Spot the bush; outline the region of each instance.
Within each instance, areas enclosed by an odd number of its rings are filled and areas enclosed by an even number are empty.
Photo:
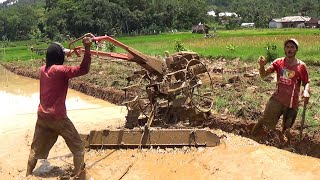
[[[188,49],[184,47],[184,45],[180,40],[176,40],[175,43],[174,51],[175,50],[177,52],[184,51],[188,51]]]
[[[115,52],[116,46],[113,44],[109,42],[108,41],[106,45],[108,46],[106,47],[108,51],[109,50],[111,52]]]
[[[235,46],[230,44],[231,45],[226,46],[227,51],[231,52],[235,52],[238,47],[239,46]]]
[[[271,62],[277,58],[278,58],[277,45],[273,43],[267,43],[266,48],[265,46],[266,50],[266,61],[270,63]]]

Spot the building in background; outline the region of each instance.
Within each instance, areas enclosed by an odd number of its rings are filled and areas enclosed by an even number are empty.
[[[286,16],[288,17],[284,17],[277,19],[272,19],[269,23],[269,28],[319,28],[320,22],[318,18],[312,18],[305,16]]]
[[[243,28],[254,28],[255,27],[255,23],[242,23],[241,26]]]

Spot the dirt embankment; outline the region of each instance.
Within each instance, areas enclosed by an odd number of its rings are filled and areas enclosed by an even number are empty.
[[[73,89],[81,92],[94,97],[105,100],[118,105],[124,100],[124,92],[116,89],[114,88],[110,88],[97,86],[81,80],[73,80],[69,82],[69,87]],[[39,72],[37,71],[31,70],[26,67],[20,66],[13,66],[9,64],[2,64],[6,69],[16,74],[36,79],[39,79]]]
[[[243,73],[236,75],[233,74],[233,70],[229,70],[229,74],[232,74],[226,80],[225,76],[222,81],[215,81],[215,86],[223,90],[215,92],[217,96],[227,96],[225,92],[232,89],[234,93],[228,98],[236,98],[240,100],[236,100],[234,106],[238,106],[238,110],[233,114],[229,112],[231,110],[225,109],[225,113],[216,112],[212,113],[208,119],[198,124],[198,126],[205,127],[215,128],[253,139],[260,143],[284,149],[292,152],[315,157],[320,158],[320,131],[313,131],[310,133],[306,133],[301,141],[299,141],[299,125],[296,124],[290,131],[288,135],[288,142],[283,142],[277,137],[280,132],[280,127],[277,127],[276,131],[273,132],[267,131],[261,136],[255,138],[250,136],[250,131],[261,113],[255,106],[260,106],[260,104],[248,103],[244,104],[240,98],[247,98],[243,96],[243,92],[258,91],[260,90],[255,85],[254,73],[250,72],[250,68],[242,68]],[[103,87],[103,85],[98,85],[82,79],[70,81],[70,88],[74,89],[89,95],[117,104],[121,104],[124,97],[124,92],[120,90],[110,87]],[[18,66],[11,64],[4,64],[4,67],[10,71],[23,76],[34,78],[38,78],[38,72],[26,66]],[[224,69],[219,68],[219,65],[210,65],[210,71],[212,72],[223,71],[226,75],[228,72],[227,68]],[[101,74],[102,70],[96,70],[97,74]],[[271,89],[267,89],[267,94],[270,94]],[[257,97],[256,101],[264,101]],[[117,80],[111,83],[116,84]]]

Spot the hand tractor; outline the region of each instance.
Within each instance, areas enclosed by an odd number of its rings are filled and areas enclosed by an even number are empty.
[[[90,32],[68,43],[71,52],[80,56],[84,52],[84,48],[80,46],[76,48],[76,42],[82,40],[83,37],[91,37],[98,47],[107,42],[112,44],[126,51],[128,53],[119,53],[102,51],[101,49],[91,50],[90,54],[99,56],[107,60],[111,58],[124,60],[135,63],[141,66],[142,70],[134,72],[131,76],[126,78],[127,82],[127,86],[123,88],[126,100],[122,103],[127,107],[128,113],[126,117],[126,123],[123,129],[111,130],[107,129],[98,131],[92,131],[87,135],[83,135],[87,147],[99,146],[120,148],[127,147],[174,146],[217,146],[220,142],[220,138],[211,131],[206,129],[193,128],[189,126],[196,121],[204,121],[210,113],[214,102],[213,91],[213,82],[205,64],[201,62],[197,53],[193,52],[177,52],[171,56],[169,52],[165,52],[165,58],[163,59],[146,55],[124,44],[109,36],[94,36]],[[188,125],[180,125],[184,123]]]

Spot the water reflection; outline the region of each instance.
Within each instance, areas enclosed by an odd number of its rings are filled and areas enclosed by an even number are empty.
[[[136,152],[136,150],[116,151],[117,155],[109,156],[99,152],[100,157],[93,151],[89,151],[86,156],[88,162],[95,164],[99,162],[98,166],[92,166],[90,173],[95,175],[99,179],[107,179],[112,176],[102,177],[108,173],[120,167],[128,167],[122,163],[128,162],[128,157],[136,159],[134,166],[126,176],[127,179],[154,179],[155,176],[159,179],[277,179],[319,179],[320,175],[320,160],[315,158],[308,157],[295,154],[272,147],[261,145],[251,140],[231,134],[227,134],[226,138],[223,139],[223,143],[218,147],[186,151],[173,149],[165,153],[165,150],[157,149],[146,151],[141,151],[142,155]],[[36,112],[39,101],[39,81],[15,75],[5,70],[0,65],[0,139],[1,143],[0,154],[0,172],[2,179],[8,179],[12,178],[12,173],[8,175],[1,173],[1,167],[3,168],[2,172],[13,171],[14,175],[23,177],[25,173],[25,165],[28,155],[33,131],[36,118]],[[88,133],[95,129],[100,130],[109,127],[119,127],[123,125],[125,114],[127,113],[124,107],[116,107],[109,103],[83,94],[69,89],[67,100],[67,106],[68,114],[76,126],[80,133]],[[66,153],[70,153],[64,142],[59,142],[55,145],[49,157],[63,157]],[[53,158],[49,161],[53,164],[61,163],[61,158]],[[216,132],[220,137],[226,133],[216,129]],[[72,163],[72,158],[68,160]],[[15,148],[18,146],[22,148]]]
[[[33,94],[39,91],[39,81],[29,78],[22,77],[8,71],[2,66],[0,66],[0,91],[3,92],[17,95],[26,96],[33,96]]]
[[[39,102],[39,80],[32,79],[30,78],[19,76],[6,70],[3,66],[0,66],[0,116],[14,115],[29,114],[36,113]],[[67,110],[70,111],[80,109],[89,109],[109,106],[113,106],[112,104],[86,95],[82,93],[69,89],[66,104]]]

